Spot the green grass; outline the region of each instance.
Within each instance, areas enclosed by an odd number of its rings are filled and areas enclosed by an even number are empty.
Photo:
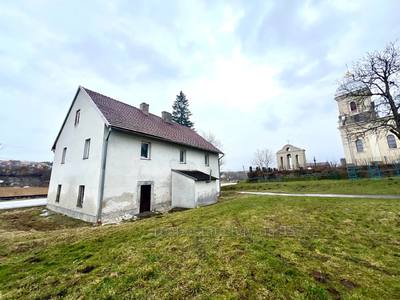
[[[227,186],[222,189],[228,191],[260,191],[277,192],[300,193],[325,193],[348,194],[400,194],[400,177],[388,177],[390,178],[374,179],[344,180],[316,180],[302,181],[280,182],[239,182],[237,185]]]
[[[358,299],[362,298],[395,299],[400,297],[400,201],[392,200],[296,198],[253,196],[238,196],[233,193],[226,193],[221,202],[215,205],[117,225],[93,227],[80,222],[68,221],[64,224],[59,217],[49,217],[43,227],[40,219],[36,219],[40,209],[0,212],[0,299],[44,299],[65,297],[71,299],[81,298],[88,299],[166,298],[173,299],[196,298],[200,299],[217,298],[327,299],[336,298]],[[32,215],[32,221],[29,229],[20,227],[14,219],[21,215],[21,222],[27,222],[27,215]]]

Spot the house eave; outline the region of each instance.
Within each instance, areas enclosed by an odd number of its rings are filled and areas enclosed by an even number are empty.
[[[123,132],[130,135],[136,135],[153,139],[166,142],[173,144],[182,146],[194,149],[205,151],[210,153],[219,154],[223,154],[223,152],[221,152],[218,148],[218,151],[214,151],[209,149],[201,148],[203,147],[198,147],[191,145],[183,143],[179,143],[168,139],[153,135],[147,134],[142,132],[136,131],[133,130],[111,125],[111,127],[115,130]]]

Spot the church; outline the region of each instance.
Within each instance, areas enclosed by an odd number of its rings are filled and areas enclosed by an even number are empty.
[[[364,101],[357,100],[346,91],[339,87],[335,95],[335,101],[337,102],[339,113],[339,129],[343,145],[346,162],[347,164],[362,165],[367,165],[372,162],[376,162],[388,164],[400,161],[400,141],[395,135],[385,130],[363,132],[362,128],[367,127],[369,123],[379,117],[376,111],[374,103],[369,95],[362,100]],[[365,87],[354,85],[352,89],[365,89]]]

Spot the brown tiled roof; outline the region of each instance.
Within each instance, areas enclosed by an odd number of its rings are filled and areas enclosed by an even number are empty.
[[[160,117],[150,113],[148,114],[137,108],[122,102],[116,100],[96,92],[82,87],[87,93],[102,113],[111,126],[115,128],[125,130],[130,132],[148,135],[175,143],[213,152],[218,153],[222,153],[220,150],[207,141],[193,130],[189,128],[173,122],[169,123],[165,121]]]

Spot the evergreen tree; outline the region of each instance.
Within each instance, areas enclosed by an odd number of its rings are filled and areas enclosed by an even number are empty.
[[[172,115],[172,119],[177,123],[187,127],[192,128],[194,124],[194,123],[190,121],[190,117],[192,114],[189,109],[189,102],[185,95],[181,90],[179,94],[180,95],[177,95],[172,107],[173,108]]]

